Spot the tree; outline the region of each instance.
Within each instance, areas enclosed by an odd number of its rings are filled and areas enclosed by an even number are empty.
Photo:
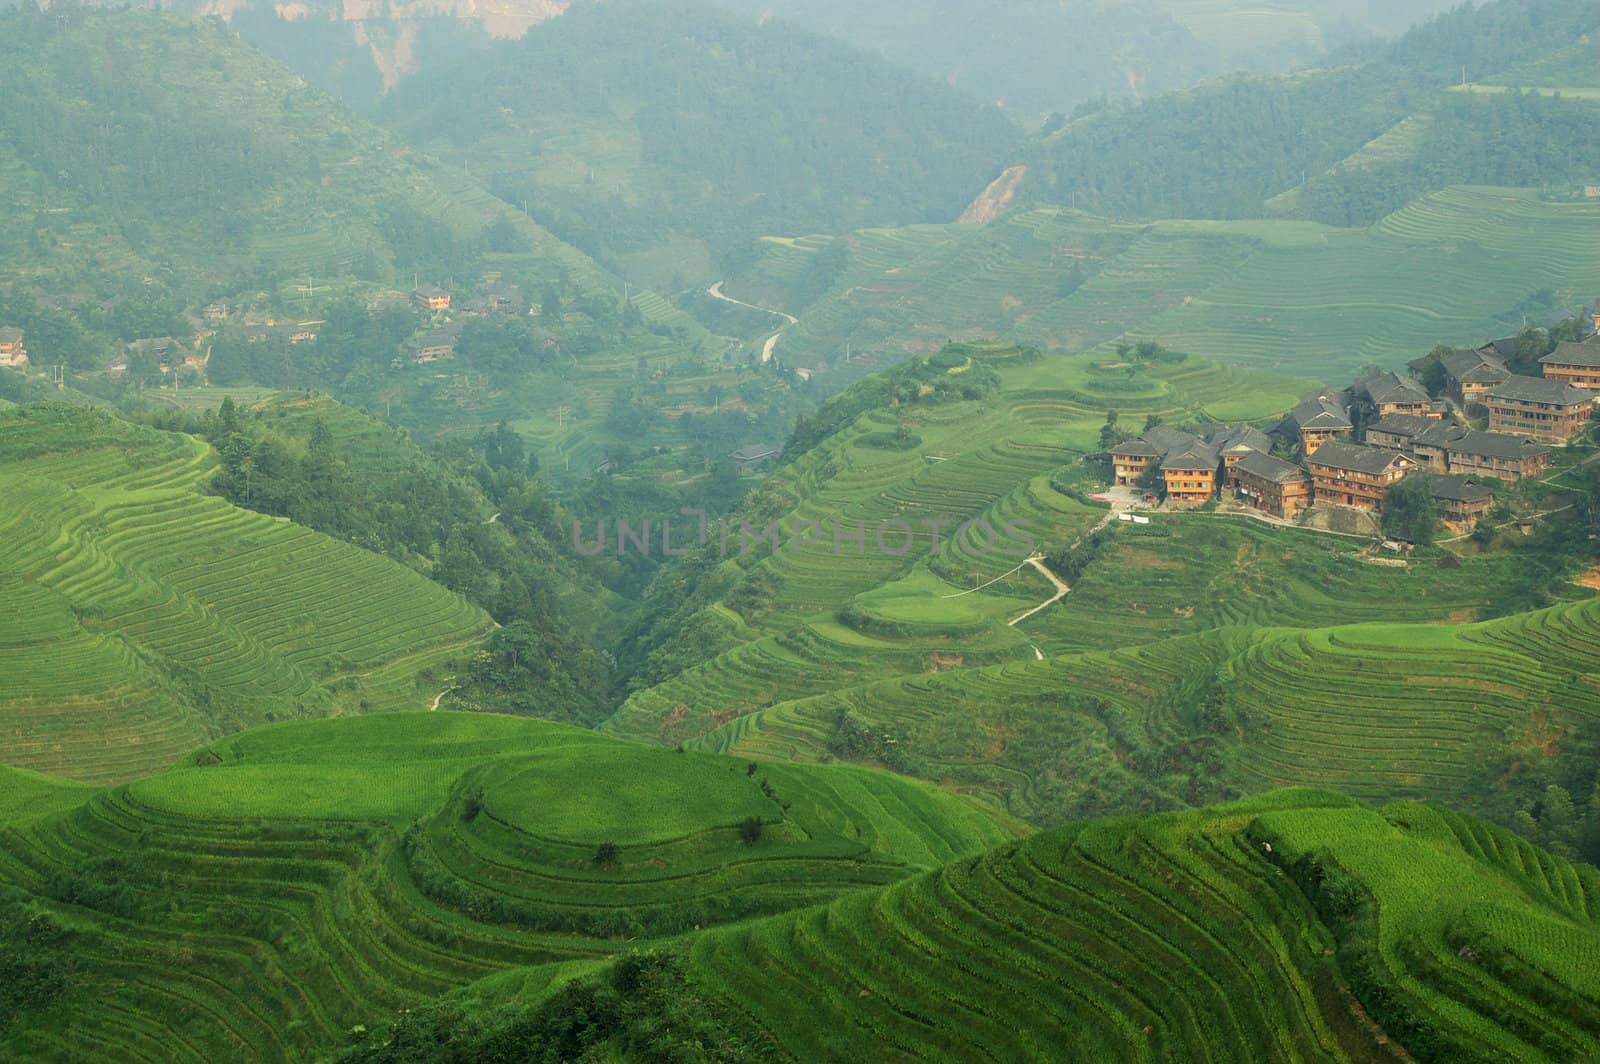
[[[1100,450],[1108,451],[1124,440],[1126,436],[1118,427],[1118,414],[1114,411],[1109,411],[1106,416],[1106,420],[1100,432]]]
[[[1453,349],[1446,345],[1440,345],[1429,354],[1422,371],[1421,380],[1429,395],[1436,397],[1443,393],[1447,385],[1448,375],[1443,362],[1443,357],[1452,353]]]
[[[1146,418],[1142,432],[1147,433],[1164,423],[1163,419],[1160,415],[1151,413]]]
[[[562,321],[564,311],[559,289],[552,283],[546,287],[541,305],[540,320],[546,324],[557,324]]]
[[[1540,842],[1554,854],[1571,859],[1576,859],[1580,824],[1578,814],[1570,794],[1564,787],[1552,784],[1546,788],[1539,812]]]
[[[1390,487],[1386,493],[1383,508],[1382,526],[1385,534],[1422,546],[1427,546],[1433,543],[1439,520],[1438,508],[1424,477],[1410,477]]]
[[[744,819],[740,826],[740,838],[747,845],[755,845],[762,837],[764,825],[761,819],[757,817],[751,816]]]
[[[597,847],[594,857],[594,863],[603,868],[610,868],[615,866],[618,861],[620,854],[619,847],[613,842],[608,841],[602,843]]]

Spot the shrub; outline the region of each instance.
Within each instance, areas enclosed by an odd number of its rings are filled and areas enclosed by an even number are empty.
[[[746,845],[754,845],[761,839],[765,824],[757,817],[751,816],[744,819],[740,826],[740,838]]]
[[[597,848],[594,857],[594,864],[604,868],[610,868],[615,866],[619,858],[620,851],[618,846],[613,842],[602,842]]]

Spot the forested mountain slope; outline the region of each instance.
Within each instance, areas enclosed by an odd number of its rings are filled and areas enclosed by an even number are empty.
[[[1268,5],[1209,0],[1146,0],[1114,3],[1101,0],[998,2],[991,0],[912,0],[881,7],[831,0],[722,0],[727,6],[753,14],[772,14],[878,52],[904,66],[936,76],[982,99],[996,101],[1024,120],[1073,107],[1095,97],[1147,97],[1239,70],[1280,71],[1318,60],[1331,48],[1372,35],[1394,35],[1450,4],[1437,0],[1376,3],[1365,0],[1296,0]]]
[[[383,116],[415,143],[464,163],[514,206],[526,203],[536,218],[606,262],[674,290],[692,281],[715,281],[714,263],[759,235],[951,220],[997,172],[1021,135],[998,111],[870,55],[777,21],[759,24],[691,3],[634,1],[584,5],[468,62],[402,87],[385,102]]]
[[[1029,166],[1024,197],[1124,217],[1259,217],[1266,201],[1324,172],[1420,109],[1430,110],[1447,87],[1464,80],[1480,81],[1567,48],[1600,27],[1600,15],[1583,0],[1499,0],[1474,8],[1465,6],[1415,29],[1367,61],[1273,78],[1239,77],[1134,104],[1085,109],[1070,120],[1055,121],[1019,161]],[[1520,143],[1489,142],[1485,157],[1468,137],[1463,143],[1441,138],[1408,175],[1409,195],[1452,182],[1502,183],[1506,173],[1531,174],[1539,184],[1568,180],[1575,159],[1562,154],[1515,159]],[[1386,198],[1366,197],[1358,213],[1319,201],[1310,216],[1326,221],[1370,220],[1405,201],[1392,193]],[[1580,111],[1575,119],[1590,129],[1594,116]],[[1561,136],[1557,127],[1541,126],[1539,136]],[[1462,118],[1475,129],[1472,112]]]
[[[146,12],[69,7],[44,12],[26,4],[0,12],[0,188],[0,252],[8,264],[8,286],[0,296],[0,320],[27,330],[36,364],[63,362],[88,369],[109,357],[114,341],[169,334],[182,309],[221,297],[251,299],[270,306],[292,287],[303,293],[358,286],[411,288],[415,279],[475,281],[487,255],[500,254],[497,266],[547,280],[564,278],[584,292],[612,291],[611,281],[588,257],[559,241],[454,169],[433,163],[241,42],[221,26]],[[680,326],[688,320],[661,307]]]

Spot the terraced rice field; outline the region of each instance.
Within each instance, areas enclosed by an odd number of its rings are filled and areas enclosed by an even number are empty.
[[[783,340],[788,357],[801,365],[827,364],[846,379],[912,351],[931,350],[948,339],[997,334],[1062,352],[1105,350],[1117,339],[1150,339],[1210,360],[1332,380],[1370,363],[1398,366],[1443,342],[1464,345],[1516,332],[1523,320],[1516,308],[1533,294],[1550,290],[1579,307],[1600,285],[1600,203],[1545,200],[1537,189],[1456,187],[1426,196],[1367,230],[1341,230],[1296,221],[1113,223],[1051,208],[1012,215],[986,227],[925,227],[854,234],[852,262],[832,294],[809,309]],[[854,369],[842,363],[846,346],[863,356]],[[784,272],[775,262],[764,285]],[[1077,270],[1078,287],[1061,281]]]
[[[1129,754],[1188,751],[1142,782],[1151,792],[1182,800],[1172,789],[1198,755],[1186,745],[1209,732],[1195,717],[1209,689],[1216,691],[1230,718],[1221,740],[1230,752],[1223,779],[1238,792],[1253,793],[1284,786],[1315,785],[1370,800],[1424,796],[1482,813],[1492,813],[1502,766],[1557,757],[1562,739],[1600,720],[1593,692],[1600,676],[1600,600],[1591,599],[1493,621],[1454,625],[1361,624],[1321,629],[1228,628],[1122,649],[901,677],[784,702],[737,717],[693,744],[738,755],[804,760],[828,756],[841,707],[876,733],[896,736],[903,766],[915,774],[951,782],[1027,818],[1046,822],[1088,800],[1110,779],[1127,780]],[[1041,752],[1039,739],[1053,735],[1058,745]]]
[[[1293,403],[1294,383],[1195,362],[1150,371],[1138,397],[1099,398],[1090,367],[1058,359],[1005,368],[1005,390],[993,400],[869,415],[774,475],[765,488],[789,500],[778,552],[759,549],[760,529],[731,528],[729,542],[730,563],[743,566],[745,585],[758,590],[753,607],[709,609],[706,624],[726,635],[724,652],[629,700],[607,726],[619,734],[642,739],[684,739],[763,706],[909,672],[1035,657],[1032,636],[1006,622],[1054,593],[1049,581],[1021,562],[1031,551],[1069,545],[1107,512],[1053,489],[1049,477],[1095,446],[1107,404],[1124,406],[1131,421],[1158,409],[1175,418],[1215,402],[1260,417]],[[912,451],[884,450],[871,441],[902,424],[922,440]],[[797,545],[801,528],[816,530],[817,544]],[[1237,386],[1250,386],[1241,402]]]
[[[93,791],[0,768],[0,884],[73,928],[65,939],[79,967],[70,991],[45,1022],[0,1033],[0,1054],[35,1059],[314,1059],[336,1050],[356,1024],[377,1024],[399,1010],[497,972],[538,964],[569,973],[627,947],[621,933],[659,937],[757,912],[779,912],[887,883],[1017,837],[1026,829],[934,788],[858,769],[771,767],[750,775],[744,762],[624,744],[573,728],[481,714],[419,713],[277,725],[203,749],[184,767],[123,787]],[[739,823],[751,815],[765,822],[759,842],[742,842]],[[597,863],[597,847],[615,841],[616,861]],[[710,779],[689,804],[666,802]],[[624,782],[623,790],[597,790],[601,779]]]
[[[88,412],[46,407],[0,415],[0,484],[13,502],[0,521],[9,549],[0,565],[0,580],[16,592],[6,596],[0,696],[5,721],[0,761],[95,781],[123,780],[168,765],[206,739],[264,720],[426,706],[416,675],[478,647],[492,623],[480,610],[393,562],[291,524],[245,511],[200,491],[215,462],[208,448],[184,437],[139,430]]]
[[[1052,833],[828,906],[703,935],[690,948],[693,969],[745,1011],[749,1020],[795,1059],[872,1059],[1392,1060],[1382,1022],[1429,1028],[1445,1047],[1513,1059],[1579,1059],[1600,1051],[1593,964],[1600,956],[1600,877],[1544,855],[1522,853],[1501,833],[1421,807],[1392,807],[1381,814],[1314,791],[1281,793],[1197,814],[1092,823]],[[1365,990],[1376,1016],[1354,1011],[1345,963],[1371,939],[1318,916],[1326,902],[1300,862],[1338,867],[1375,892],[1382,911],[1382,964]],[[1512,979],[1458,956],[1461,933],[1483,954],[1510,948],[1527,967]],[[1488,1024],[1476,1013],[1519,1011],[1526,1022],[1514,1031]]]

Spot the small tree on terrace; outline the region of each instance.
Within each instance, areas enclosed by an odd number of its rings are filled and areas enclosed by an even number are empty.
[[[1411,477],[1389,488],[1385,496],[1382,525],[1385,534],[1409,541],[1420,546],[1427,546],[1433,543],[1439,520],[1437,504],[1423,478]]]

